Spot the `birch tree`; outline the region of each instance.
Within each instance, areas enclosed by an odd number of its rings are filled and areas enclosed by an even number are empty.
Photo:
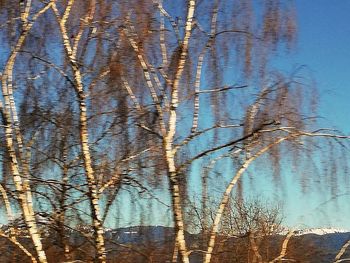
[[[79,230],[78,223],[92,224],[93,237],[88,239],[96,250],[92,253],[96,263],[109,261],[104,231],[118,203],[125,199],[125,189],[140,193],[139,203],[145,202],[140,196],[146,195],[154,202],[166,204],[156,196],[157,190],[169,198],[175,234],[173,262],[190,262],[191,250],[186,242],[186,210],[189,198],[201,188],[202,203],[198,210],[208,237],[205,241],[204,262],[211,262],[223,214],[235,189],[244,189],[242,178],[261,159],[266,160],[275,171],[274,176],[278,180],[280,161],[288,157],[295,161],[303,152],[310,156],[313,142],[323,137],[331,143],[349,138],[336,131],[317,128],[314,93],[300,69],[287,76],[272,68],[270,61],[278,54],[293,47],[296,33],[294,7],[290,1],[269,0],[258,3],[248,0],[222,1],[164,1],[158,0],[130,1],[94,0],[28,1],[17,3],[9,2],[1,6],[3,25],[1,33],[6,51],[1,65],[2,97],[1,111],[3,126],[2,134],[3,172],[1,191],[9,221],[16,217],[10,207],[19,204],[19,210],[25,220],[40,262],[47,262],[35,216],[43,213],[55,224],[60,237],[60,245],[66,260],[73,260],[68,228]],[[213,181],[220,186],[219,202],[211,223],[206,213]],[[212,175],[219,170],[217,166],[230,167],[231,172],[213,180]],[[21,247],[16,238],[10,240]]]
[[[7,60],[3,71],[1,75],[2,85],[2,92],[4,103],[4,107],[1,101],[0,109],[5,129],[6,151],[7,149],[10,159],[10,169],[18,196],[22,212],[31,237],[35,246],[38,257],[40,262],[47,262],[45,253],[42,244],[40,235],[38,231],[35,219],[31,192],[29,182],[29,173],[28,173],[26,156],[24,150],[28,151],[30,149],[24,149],[22,138],[19,128],[18,117],[13,95],[13,69],[17,56],[23,45],[33,25],[36,21],[41,16],[51,7],[47,5],[37,11],[34,15],[30,13],[31,9],[30,0],[21,14],[22,26],[22,32],[19,36],[14,47],[11,51]]]

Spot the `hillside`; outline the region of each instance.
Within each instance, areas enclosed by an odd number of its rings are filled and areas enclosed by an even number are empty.
[[[115,263],[120,262],[170,262],[173,251],[173,245],[174,235],[173,228],[160,226],[135,226],[126,228],[110,229],[106,229],[105,235],[107,242],[107,249],[109,252],[108,262]],[[296,231],[289,243],[286,258],[293,262],[316,263],[325,263],[332,262],[336,254],[342,246],[350,237],[350,232],[343,230],[326,228],[328,229],[309,229]],[[252,256],[252,252],[248,247],[248,237],[231,237],[219,236],[218,245],[214,252],[213,262],[234,262],[238,263],[249,262],[247,258]],[[65,229],[69,235],[69,240],[72,260],[80,260],[83,262],[91,262],[93,258],[93,248],[87,238],[92,237],[92,233],[91,228],[85,226],[80,228],[81,232]],[[64,252],[60,244],[60,238],[54,230],[50,230],[45,233],[44,245],[48,255],[49,262],[64,262],[63,254]],[[282,242],[284,239],[284,235],[274,235],[263,238],[260,242],[259,249],[261,255],[264,260],[271,260],[278,255]],[[5,238],[0,238],[0,244],[3,249],[0,255],[0,262],[8,263],[13,262],[30,262],[30,260],[15,246]],[[203,238],[201,234],[192,234],[186,233],[186,238],[192,253],[190,254],[191,262],[196,263],[202,262]],[[34,251],[30,241],[23,231],[23,236],[20,240],[31,250]],[[345,253],[343,258],[350,257],[350,251]],[[2,231],[7,232],[8,226],[2,226]]]

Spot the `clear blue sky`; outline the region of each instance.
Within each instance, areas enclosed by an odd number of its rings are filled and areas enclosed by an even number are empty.
[[[298,40],[296,48],[289,55],[281,54],[275,62],[275,66],[289,72],[298,65],[306,65],[311,73],[319,88],[320,102],[319,108],[321,116],[323,116],[322,125],[338,128],[348,135],[350,134],[350,118],[349,114],[350,86],[350,1],[338,1],[320,0],[314,1],[296,0],[298,24]],[[350,229],[350,203],[349,186],[343,184],[338,197],[329,201],[330,196],[316,187],[311,187],[305,196],[298,193],[298,186],[290,177],[284,182],[288,185],[284,190],[283,195],[278,195],[286,198],[285,211],[286,223],[290,225],[303,224],[307,227],[328,226],[340,227]]]
[[[350,133],[350,127],[347,107],[350,96],[350,1],[337,1],[321,0],[313,1],[297,0],[298,36],[298,41],[296,49],[292,51],[292,54],[281,60],[281,65],[288,70],[297,65],[303,64],[307,65],[315,79],[320,90],[321,102],[320,106],[321,114],[331,123],[343,129],[346,133]]]

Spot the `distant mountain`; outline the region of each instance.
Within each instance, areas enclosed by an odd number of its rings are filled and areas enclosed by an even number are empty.
[[[332,228],[309,228],[295,231],[294,235],[290,240],[287,252],[287,258],[295,260],[294,262],[307,263],[324,263],[333,262],[336,255],[345,242],[350,239],[350,232],[344,229]],[[169,227],[155,226],[136,226],[134,227],[121,228],[106,231],[106,238],[122,243],[142,246],[146,246],[151,243],[164,245],[170,240],[174,240],[174,233],[173,228]],[[225,262],[229,257],[231,261],[226,262],[247,262],[246,257],[250,256],[245,253],[239,254],[237,249],[233,250],[231,248],[240,247],[242,251],[246,250],[247,238],[241,238],[235,237],[231,238],[219,237],[218,242],[231,249],[224,253],[220,252],[222,257],[217,262]],[[284,239],[284,235],[276,235],[267,237],[264,241],[266,244],[260,249],[265,251],[268,247],[269,255],[264,255],[270,259],[274,258],[280,251],[281,245]],[[188,242],[188,248],[195,250],[201,250],[203,244],[200,234],[192,234],[186,233],[186,238]],[[192,261],[190,262],[201,263],[202,253],[191,253]],[[345,258],[350,256],[350,251],[344,254]]]
[[[333,262],[336,255],[341,248],[350,238],[350,232],[346,230],[342,229],[332,228],[315,228],[313,229],[304,229],[297,232],[293,242],[296,249],[295,250],[299,253],[294,253],[296,258],[298,254],[304,254],[305,256],[304,262],[317,263],[324,263]],[[349,258],[350,254],[350,251],[346,251],[343,258]]]
[[[107,229],[105,233],[107,239],[113,240],[117,242],[124,243],[136,243],[159,242],[164,242],[174,235],[174,230],[172,227],[156,226],[134,226],[130,227],[127,227],[115,229]]]
[[[332,228],[328,227],[330,228],[312,228],[297,230],[295,231],[295,235],[298,236],[309,234],[322,235],[340,233],[346,233],[350,232],[349,230],[342,229],[338,228]]]

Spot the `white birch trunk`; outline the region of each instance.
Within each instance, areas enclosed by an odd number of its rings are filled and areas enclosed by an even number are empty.
[[[75,89],[79,106],[80,138],[80,142],[82,150],[84,165],[85,175],[88,183],[89,199],[93,224],[96,247],[98,262],[106,262],[106,256],[104,238],[104,232],[100,217],[99,196],[93,169],[89,145],[89,141],[87,117],[86,95],[84,89],[80,70],[76,62],[76,49],[78,44],[75,45],[75,49],[73,49],[68,36],[67,29],[65,24],[69,16],[74,1],[72,0],[68,2],[67,7],[62,18],[61,18],[55,2],[53,2],[53,10],[59,23],[61,33],[65,50],[73,71],[75,84]],[[95,7],[95,3],[93,0],[89,3],[91,4],[88,14],[85,18],[85,23],[91,22]]]
[[[23,164],[22,156],[16,157],[15,144],[13,140],[13,135],[16,135],[17,142],[19,146],[20,153],[22,153],[22,141],[18,126],[19,126],[17,113],[14,102],[12,89],[13,77],[13,70],[16,58],[18,53],[21,49],[35,21],[50,8],[51,4],[47,5],[36,13],[32,18],[30,23],[27,21],[29,16],[30,6],[30,2],[28,0],[25,12],[22,16],[24,23],[23,33],[19,37],[15,46],[10,55],[5,67],[2,79],[2,91],[5,103],[5,107],[0,106],[5,124],[5,135],[6,145],[10,158],[10,168],[13,178],[15,187],[17,191],[20,205],[24,219],[28,228],[29,234],[34,244],[38,257],[39,261],[43,263],[47,262],[46,256],[42,246],[41,237],[39,233],[35,219],[32,198],[32,194],[29,185],[28,178],[23,178],[20,174],[20,166],[19,161]]]
[[[176,169],[175,162],[174,137],[176,132],[177,118],[177,109],[179,101],[178,96],[179,90],[179,86],[188,53],[188,46],[192,28],[195,9],[195,0],[190,0],[189,3],[186,23],[184,39],[182,43],[181,52],[178,66],[176,72],[171,94],[171,102],[168,133],[164,139],[164,145],[168,170],[168,174],[170,185],[170,189],[172,198],[173,212],[175,227],[176,242],[182,262],[189,263],[188,252],[186,246],[183,215],[181,197],[180,186]]]

